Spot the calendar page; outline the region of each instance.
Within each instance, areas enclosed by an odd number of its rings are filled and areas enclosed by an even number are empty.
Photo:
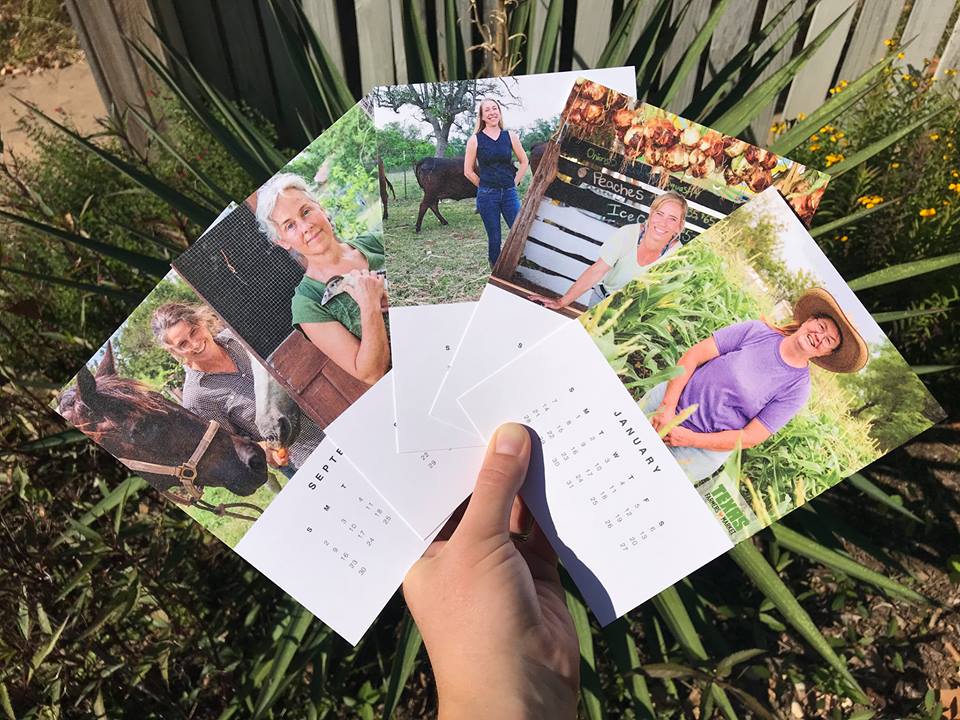
[[[542,484],[523,486],[523,498],[601,624],[606,625],[733,546],[721,524],[711,514],[618,378],[611,373],[603,356],[578,323],[568,323],[462,397],[461,404],[481,435],[488,439],[503,421],[516,421],[531,426],[541,438],[545,471]]]
[[[561,328],[459,397],[460,406],[485,438],[503,421],[528,422],[543,438],[547,474],[543,486],[524,489],[526,499],[600,619],[607,622],[733,544],[741,541],[944,418],[942,409],[823,254],[784,198],[771,187],[704,232],[699,238]],[[664,552],[668,569],[649,572],[643,555],[643,579],[632,577],[627,563],[618,563],[634,545]],[[681,518],[684,536],[659,544]]]
[[[514,193],[517,208],[530,187],[530,178],[539,162],[545,143],[557,127],[564,102],[579,74],[629,94],[637,87],[633,66],[568,72],[479,79],[375,88],[372,92],[374,121],[382,166],[381,199],[385,208],[383,224],[391,310],[390,338],[395,379],[398,447],[401,451],[434,450],[475,445],[479,442],[465,418],[441,418],[441,422],[423,417],[423,404],[431,405],[445,370],[467,324],[453,328],[454,314],[445,305],[478,300],[511,220],[496,218],[497,230],[478,211],[478,189],[464,173],[466,142],[477,134],[479,104],[495,102],[500,112],[500,128],[524,150],[530,168],[509,192]],[[436,375],[426,358],[434,347],[447,348],[443,351],[444,363]],[[513,147],[513,174],[518,172],[521,158]],[[392,312],[401,307],[406,313]]]
[[[468,425],[456,401],[460,394],[551,332],[562,318],[576,317],[625,284],[666,259],[765,188],[778,187],[804,222],[809,224],[829,180],[828,175],[640,101],[623,92],[580,78],[568,97],[557,132],[547,145],[519,214],[505,242],[486,289],[452,363],[433,400],[431,416],[464,429]],[[518,320],[503,323],[504,312]],[[553,324],[547,317],[550,313],[559,316]],[[661,232],[646,232],[647,224]]]

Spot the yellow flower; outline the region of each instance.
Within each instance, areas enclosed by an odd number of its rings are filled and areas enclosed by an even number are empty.
[[[900,167],[900,163],[898,162],[894,162],[889,166],[894,169],[895,169]]]
[[[929,135],[930,140],[935,141],[939,140],[940,136],[939,133],[934,132]]]
[[[948,206],[950,205],[950,201],[948,200],[943,200],[942,203],[944,206]]]
[[[952,176],[956,178],[959,177],[960,177],[960,172],[959,172],[956,170],[952,170],[951,173]]]
[[[884,45],[888,47],[893,47],[891,46],[895,45],[895,40],[892,38],[888,38],[883,41]]]
[[[819,140],[819,135],[815,134],[813,135],[811,135],[809,139],[810,141],[811,142],[815,142]]]
[[[901,79],[905,80],[906,81],[910,80],[910,75],[905,73],[901,75]]]
[[[802,112],[798,113],[796,120],[797,119],[798,121],[802,121],[808,118],[806,114]]]
[[[898,58],[896,59],[904,59],[905,55],[903,52],[899,52],[896,57]]]
[[[841,242],[845,242],[848,240],[848,236],[846,235],[844,235],[839,238]]]
[[[826,165],[828,167],[843,160],[844,156],[841,154],[836,154],[832,153],[827,155],[825,159]]]
[[[821,127],[819,131],[821,133],[829,133],[834,131],[834,129],[832,125],[826,125],[822,127]]]
[[[937,211],[935,208],[924,208],[919,211],[920,217],[925,218],[932,217],[936,215]]]
[[[911,83],[912,87],[917,88],[919,85],[920,84],[916,81],[914,81]]]
[[[959,71],[955,68],[949,68],[945,71],[945,75],[952,77],[957,75]]]
[[[815,152],[820,149],[820,145],[818,144],[811,144],[808,149],[811,152]]]

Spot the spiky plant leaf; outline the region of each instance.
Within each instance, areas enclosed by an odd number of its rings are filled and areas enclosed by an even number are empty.
[[[553,70],[553,61],[559,35],[563,12],[563,0],[550,0],[545,20],[536,62],[534,66],[533,73],[545,73]]]
[[[810,230],[810,235],[815,238],[855,223],[868,216],[901,201],[904,198],[897,198],[893,200],[878,204],[871,208],[866,208],[856,211],[838,219],[815,227]]]
[[[257,700],[252,716],[256,720],[264,716],[271,706],[279,699],[277,691],[284,680],[288,668],[295,654],[300,647],[304,636],[314,619],[310,611],[300,605],[296,605],[279,624],[277,628],[282,628],[277,649],[270,664],[270,672],[266,683]]]
[[[911,261],[888,267],[859,277],[848,282],[849,287],[855,291],[872,288],[945,269],[960,264],[960,252],[937,257]]]
[[[924,524],[923,520],[905,507],[860,473],[853,473],[847,480],[851,485],[864,494],[885,506],[901,514],[917,523]]]
[[[417,656],[422,646],[422,637],[410,614],[406,611],[401,631],[399,643],[395,652],[387,687],[382,716],[383,720],[388,720],[392,717],[407,682],[414,669]]]
[[[717,25],[728,6],[730,0],[718,0],[714,5],[706,21],[687,48],[681,60],[675,67],[665,82],[666,86],[658,102],[663,107],[668,107],[690,74],[700,62],[703,52],[707,49]]]
[[[70,288],[123,301],[131,304],[137,302],[141,297],[140,293],[124,290],[111,285],[84,283],[42,273],[37,273],[7,266],[0,266],[0,273],[6,272],[52,284]]]

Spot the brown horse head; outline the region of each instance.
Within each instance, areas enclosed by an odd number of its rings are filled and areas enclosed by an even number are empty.
[[[94,375],[85,367],[77,374],[75,386],[61,396],[58,409],[61,415],[116,457],[158,464],[175,466],[189,459],[208,429],[208,422],[134,380],[117,376],[110,343]],[[267,465],[263,449],[251,440],[232,435],[221,428],[198,464],[196,486],[222,486],[237,495],[248,497],[267,481]],[[140,472],[158,490],[167,490],[180,485],[174,477],[146,472]]]

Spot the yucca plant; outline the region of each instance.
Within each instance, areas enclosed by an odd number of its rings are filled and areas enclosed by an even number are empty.
[[[79,432],[54,432],[42,415],[43,396],[18,405],[18,418],[6,424],[6,436],[23,439],[7,457],[15,485],[0,501],[0,508],[18,497],[69,519],[54,542],[38,541],[35,531],[27,545],[61,564],[51,572],[57,589],[45,604],[26,594],[32,580],[6,592],[5,607],[15,609],[18,638],[1,646],[0,711],[31,718],[80,706],[99,716],[136,709],[144,716],[162,716],[174,708],[213,717],[280,717],[296,706],[298,717],[336,716],[348,705],[361,717],[393,717],[423,662],[419,632],[396,602],[358,648],[351,649],[230,554],[222,552],[179,515],[150,511],[155,502],[140,478],[123,479],[115,466],[94,467]],[[584,666],[583,711],[591,719],[624,713],[650,718],[682,712],[689,702],[678,686],[686,683],[698,691],[701,713],[733,718],[741,708],[762,716],[767,704],[744,690],[735,669],[753,682],[764,672],[754,641],[733,643],[716,632],[717,626],[737,615],[748,619],[759,636],[792,628],[827,665],[826,677],[856,703],[869,703],[847,661],[821,632],[782,576],[797,555],[911,603],[925,601],[917,592],[852,559],[850,548],[876,552],[830,510],[830,497],[732,550],[719,571],[709,567],[660,594],[649,606],[601,631],[592,624],[574,588],[567,599],[577,624]],[[98,138],[86,138],[35,109],[36,115],[129,188],[165,208],[164,234],[130,227],[126,243],[104,242],[49,208],[39,193],[29,193],[0,211],[25,236],[84,250],[80,263],[121,264],[147,281],[162,274],[172,253],[195,235],[231,197],[239,200],[289,158],[259,121],[228,100],[167,42],[165,59],[135,41],[131,45],[190,119],[243,174],[229,183],[143,114],[131,111],[112,132],[122,136],[124,123],[142,125],[153,142],[152,156],[134,157]],[[415,0],[400,2],[407,67],[411,81],[465,78],[473,73],[542,72],[558,68],[557,40],[564,33],[563,1],[500,3],[497,12],[475,19],[483,45],[468,52],[459,37],[459,2],[443,1],[447,43],[434,58]],[[786,29],[776,29],[790,5],[759,29],[686,107],[670,109],[731,134],[744,133],[753,119],[786,87],[842,20],[838,18],[766,81],[753,83],[781,49],[792,44],[817,3]],[[657,0],[645,26],[636,29],[640,0],[628,0],[600,58],[600,66],[636,65],[639,97],[670,106],[731,3],[720,0],[671,73],[663,77],[660,65],[685,14],[671,18],[669,0]],[[299,80],[321,112],[301,120],[307,141],[357,102],[296,2],[267,1]],[[895,59],[892,53],[775,140],[771,149],[787,155],[873,90]],[[129,309],[136,293],[104,276],[92,282],[11,265],[1,270],[71,291],[74,298],[106,297]],[[638,389],[675,364],[623,333],[611,338],[604,351],[629,371]],[[860,173],[878,155],[936,117],[946,106],[937,105],[830,168],[835,174]],[[952,255],[881,269],[850,283],[860,291],[960,264],[960,256]],[[50,467],[51,460],[96,478],[92,486],[54,497],[26,473]],[[880,506],[919,520],[867,478],[859,474],[848,482]],[[741,570],[735,584],[759,590],[732,609],[715,575],[735,576],[730,560]],[[212,665],[171,667],[178,644],[194,646]],[[216,588],[217,597],[243,598],[209,612],[189,604],[218,602],[191,592],[191,586]],[[547,13],[538,56],[528,56],[525,42],[540,12]],[[36,381],[4,359],[0,373],[26,393]],[[839,232],[871,213],[866,209],[832,220],[816,233]],[[221,570],[205,580],[186,558],[197,554]],[[655,307],[670,285],[629,300]],[[122,648],[138,655],[130,668],[116,653]],[[910,318],[915,309],[887,312],[887,320]],[[67,376],[47,376],[48,388]],[[177,167],[176,180],[159,167]]]

